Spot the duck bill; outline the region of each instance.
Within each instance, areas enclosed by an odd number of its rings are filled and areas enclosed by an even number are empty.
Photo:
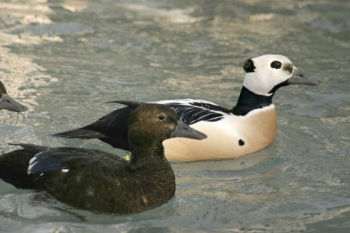
[[[11,111],[18,112],[22,112],[27,110],[27,107],[19,103],[12,98],[9,95],[5,94],[4,93],[0,99],[0,109],[5,109]]]
[[[178,121],[177,125],[173,132],[171,133],[171,137],[182,137],[186,138],[197,139],[199,140],[207,138],[208,137],[204,134],[190,127],[181,121]]]
[[[319,84],[319,81],[311,78],[304,75],[305,74],[297,69],[296,68],[292,76],[292,77],[287,80],[287,83],[293,85],[309,85],[314,86]]]

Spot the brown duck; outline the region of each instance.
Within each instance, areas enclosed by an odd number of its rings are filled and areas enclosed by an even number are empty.
[[[165,157],[162,142],[166,139],[176,137],[183,137],[195,139],[205,139],[205,135],[189,127],[178,119],[175,113],[169,108],[163,105],[155,104],[141,104],[134,102],[122,102],[133,109],[129,119],[128,136],[132,154],[129,162],[114,155],[97,150],[76,148],[49,148],[40,146],[20,144],[24,148],[0,156],[0,178],[18,188],[33,189],[40,191],[45,191],[57,199],[72,206],[84,209],[120,214],[126,214],[141,211],[158,206],[172,198],[175,192],[175,179],[173,171]]]

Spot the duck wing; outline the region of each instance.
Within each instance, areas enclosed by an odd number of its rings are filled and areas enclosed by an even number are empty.
[[[36,190],[45,191],[53,196],[58,200],[72,206],[88,210],[92,210],[117,213],[126,213],[133,212],[144,206],[140,205],[135,199],[140,198],[140,185],[142,191],[144,180],[153,180],[148,177],[144,178],[144,174],[139,171],[132,171],[128,163],[117,156],[100,151],[94,150],[88,150],[77,148],[56,148],[36,154],[30,161],[28,169],[28,173],[33,177],[33,185]],[[146,175],[153,174],[146,169]]]
[[[179,118],[186,124],[191,125],[201,121],[206,121],[213,122],[217,121],[221,119],[226,115],[230,113],[230,110],[226,109],[212,102],[198,99],[183,99],[179,100],[175,99],[173,100],[168,100],[155,102],[155,103],[164,104],[168,106],[174,110]]]
[[[65,147],[59,148],[51,148],[27,144],[16,144],[24,148],[22,149],[9,152],[0,156],[0,178],[18,188],[31,189],[41,189],[46,190],[46,188],[42,186],[45,182],[38,182],[38,180],[42,180],[48,174],[49,177],[55,176],[56,182],[62,174],[67,172],[70,170],[77,172],[87,170],[91,172],[96,172],[96,164],[98,163],[99,167],[112,167],[109,165],[113,164],[113,169],[119,169],[116,167],[121,167],[126,166],[127,162],[118,157],[101,151],[88,149],[74,148]],[[108,169],[104,168],[104,171],[108,172]]]
[[[32,189],[40,191],[45,191],[60,201],[79,208],[109,212],[118,212],[123,213],[129,211],[128,206],[124,203],[134,194],[129,190],[133,190],[134,184],[138,179],[132,179],[131,172],[127,162],[115,155],[96,150],[76,148],[46,148],[38,153],[37,148],[25,145],[23,145],[24,149],[14,151],[0,156],[0,178],[7,182],[12,184],[19,188]]]

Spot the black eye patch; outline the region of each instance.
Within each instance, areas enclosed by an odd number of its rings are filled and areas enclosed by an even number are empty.
[[[250,59],[248,59],[244,64],[243,69],[244,69],[246,73],[253,72],[254,72],[254,71],[256,67],[254,66],[254,62]]]
[[[282,65],[281,62],[277,61],[274,61],[270,64],[271,68],[277,69],[280,69]]]

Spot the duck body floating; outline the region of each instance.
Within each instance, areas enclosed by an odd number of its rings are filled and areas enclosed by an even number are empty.
[[[190,140],[183,138],[175,138],[164,141],[165,155],[169,161],[189,161],[213,159],[234,158],[255,152],[264,148],[272,143],[276,137],[277,124],[276,111],[272,99],[277,89],[283,86],[292,85],[318,85],[317,81],[306,77],[297,69],[287,57],[280,55],[269,55],[260,56],[247,60],[244,65],[245,76],[242,89],[236,105],[230,110],[208,101],[197,99],[181,99],[157,101],[152,103],[162,104],[171,107],[182,121],[207,135],[206,139],[200,141]],[[132,107],[128,106],[114,111],[93,123],[78,129],[56,134],[56,136],[87,139],[97,138],[117,148],[129,150],[130,146],[127,140],[127,134],[128,130],[127,123]]]
[[[0,110],[3,109],[5,109],[9,111],[18,112],[22,112],[27,110],[27,107],[26,107],[19,103],[9,96],[3,83],[0,80]]]
[[[172,198],[175,192],[175,179],[173,171],[164,154],[162,140],[173,137],[185,137],[195,139],[204,139],[205,135],[191,128],[177,119],[176,114],[167,106],[152,104],[141,104],[133,102],[131,106],[139,105],[129,116],[129,142],[132,154],[129,162],[115,155],[96,150],[76,148],[50,148],[33,145],[19,144],[24,148],[0,156],[0,178],[18,188],[33,189],[40,191],[45,191],[64,203],[83,209],[120,214],[126,214],[141,211],[158,206]]]

